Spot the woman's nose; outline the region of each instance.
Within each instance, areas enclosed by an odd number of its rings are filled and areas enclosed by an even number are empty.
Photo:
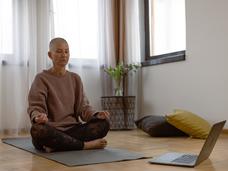
[[[63,51],[62,56],[66,57],[67,55],[68,54],[64,52]]]

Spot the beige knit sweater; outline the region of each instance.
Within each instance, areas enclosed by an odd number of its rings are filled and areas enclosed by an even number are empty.
[[[66,130],[70,128],[79,122],[78,116],[84,121],[89,121],[93,115],[97,112],[89,105],[89,103],[84,93],[83,89],[83,85],[81,80],[79,76],[75,73],[67,71],[64,76],[58,76],[54,75],[48,70],[44,70],[43,72],[38,74],[32,84],[28,97],[28,101],[29,105],[27,110],[30,117],[31,121],[37,116],[38,112],[46,113],[49,119],[48,124],[60,130]]]

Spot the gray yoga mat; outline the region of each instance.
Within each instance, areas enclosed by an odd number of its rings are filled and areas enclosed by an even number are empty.
[[[131,152],[127,150],[119,149],[109,148],[94,150],[69,151],[59,152],[47,153],[41,152],[35,149],[32,144],[31,139],[31,138],[27,137],[29,138],[8,138],[2,139],[2,142],[16,147],[25,150],[42,157],[61,163],[68,166],[76,166],[94,164],[112,162],[131,160],[146,158],[142,154],[134,152]]]

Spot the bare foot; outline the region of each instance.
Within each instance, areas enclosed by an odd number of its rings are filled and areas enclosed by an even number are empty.
[[[84,150],[91,149],[102,149],[106,147],[107,143],[108,142],[104,139],[96,139],[96,140],[85,142],[84,143]]]

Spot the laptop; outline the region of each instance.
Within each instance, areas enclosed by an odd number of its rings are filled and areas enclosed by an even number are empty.
[[[172,152],[166,153],[162,155],[157,157],[150,160],[149,163],[155,164],[170,165],[178,166],[193,167],[197,165],[208,158],[211,153],[218,138],[225,124],[226,120],[224,120],[213,125],[207,138],[199,154],[199,155],[183,153]]]

